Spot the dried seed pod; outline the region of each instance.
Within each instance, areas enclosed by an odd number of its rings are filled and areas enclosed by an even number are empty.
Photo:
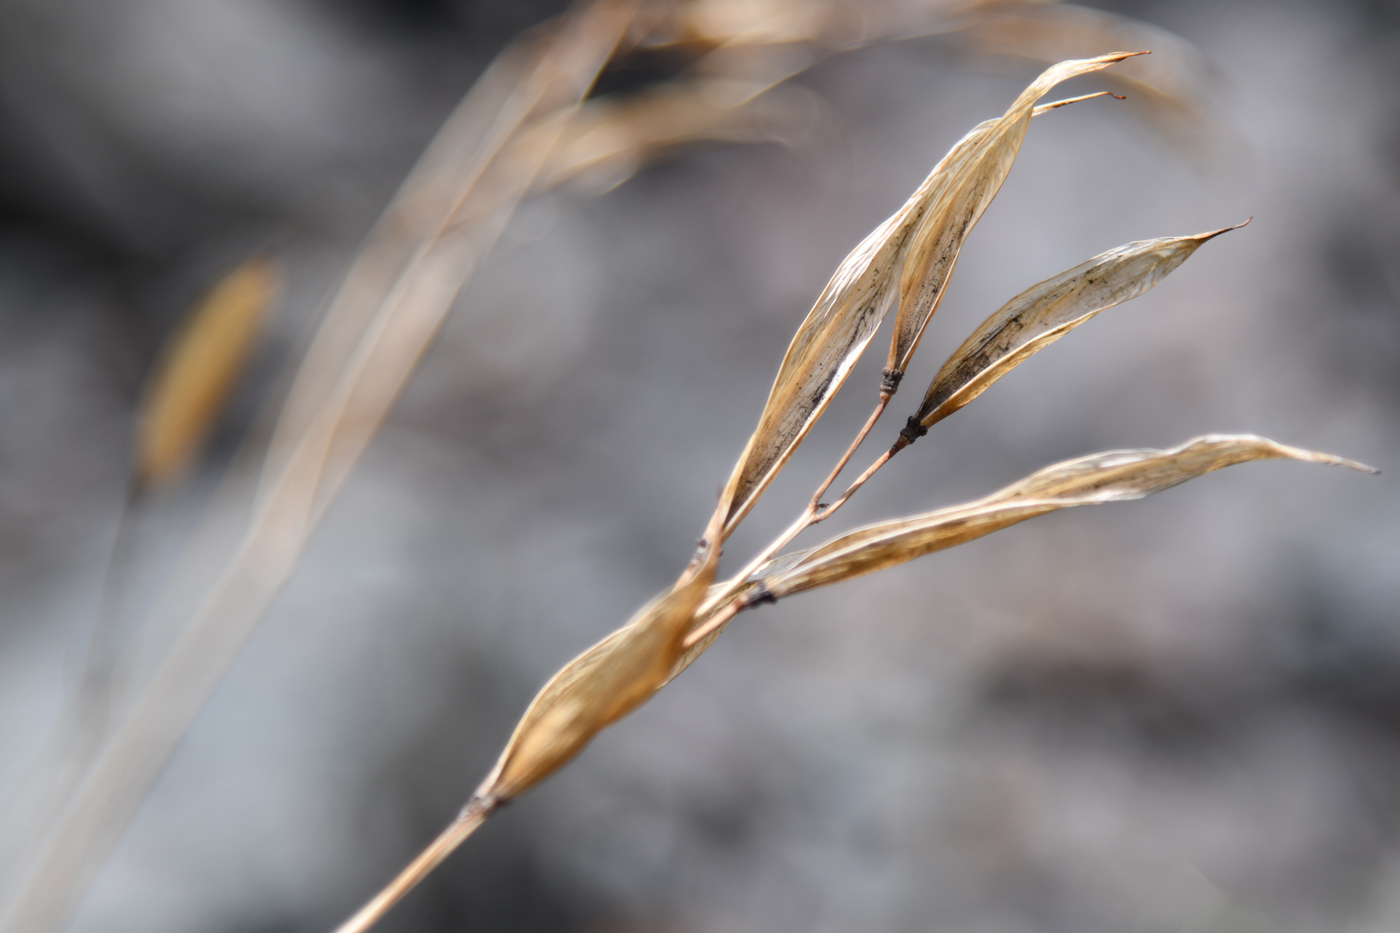
[[[133,468],[134,479],[140,488],[159,485],[174,479],[188,465],[219,413],[251,356],[266,315],[279,289],[279,279],[271,259],[261,256],[250,259],[222,278],[196,305],[166,345],[150,381],[137,422]]]
[[[1047,69],[1016,100],[1002,117],[979,126],[959,144],[934,174],[927,207],[911,237],[909,249],[900,273],[899,304],[881,391],[885,397],[894,393],[927,325],[938,305],[967,235],[991,203],[1013,165],[1038,100],[1063,81],[1101,69],[1143,52],[1119,52],[1094,58],[1062,62]]]
[[[922,436],[933,425],[970,402],[1013,368],[1103,310],[1146,293],[1190,257],[1204,242],[1245,224],[1206,233],[1133,242],[1108,251],[1026,290],[984,321],[946,361],[931,382],[919,411],[909,419],[894,447],[900,449]]]
[[[573,659],[542,688],[524,714],[494,768],[478,789],[474,797],[495,804],[514,798],[553,773],[577,755],[599,731],[634,710],[669,681],[695,613],[714,578],[720,550],[716,545],[705,545],[691,567],[672,588],[641,609],[630,622]]]
[[[726,536],[750,510],[772,479],[778,474],[839,389],[895,299],[895,276],[909,231],[923,206],[922,188],[902,208],[870,234],[843,260],[798,330],[785,355],[755,431],[737,462],[721,500]]]
[[[1039,515],[1067,507],[1141,498],[1220,468],[1253,460],[1286,459],[1340,466],[1375,473],[1373,468],[1335,456],[1286,446],[1254,435],[1205,435],[1169,450],[1137,449],[1099,453],[1049,466],[983,499],[906,518],[876,523],[847,533],[802,554],[799,561],[761,581],[763,597],[777,598],[850,579],[963,543]]]
[[[978,217],[1006,174],[1004,169],[978,168],[1007,147],[994,141],[1014,134],[1016,146],[1025,129],[1019,122],[1064,102],[1037,108],[1034,103],[1060,81],[1107,66],[1134,53],[1118,53],[1098,59],[1063,63],[1050,69],[1020,97],[1007,116],[980,124],[960,140],[898,211],[874,230],[842,261],[794,337],[784,357],[756,429],[740,457],[721,497],[725,537],[743,519],[819,418],[844,381],[901,291],[901,272],[911,261],[931,265],[928,253],[955,212],[976,201]],[[929,218],[940,211],[946,221],[930,224]],[[996,176],[995,185],[987,194],[988,172]],[[906,317],[906,299],[900,298],[900,318]]]

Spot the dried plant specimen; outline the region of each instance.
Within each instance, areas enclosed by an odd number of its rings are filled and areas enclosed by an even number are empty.
[[[977,502],[861,527],[818,547],[774,558],[794,536],[844,504],[892,455],[989,388],[999,377],[1101,311],[1147,292],[1221,231],[1127,243],[1030,288],[983,322],[943,366],[898,441],[832,505],[818,500],[891,399],[943,292],[965,238],[1006,177],[1040,98],[1062,80],[1106,67],[1137,53],[1112,54],[1054,65],[1020,95],[1003,117],[980,124],[955,145],[908,201],[843,260],[790,344],[755,430],[724,488],[694,558],[674,586],[640,610],[633,619],[567,664],[534,698],[493,769],[449,827],[385,889],[340,928],[338,933],[365,931],[496,809],[567,764],[599,731],[633,710],[687,667],[741,610],[913,560],[1061,508],[1139,498],[1224,467],[1259,459],[1290,459],[1372,471],[1361,464],[1248,435],[1199,437],[1171,450],[1110,451],[1052,465]],[[729,582],[713,584],[721,544],[783,467],[841,386],[887,312],[896,318],[877,408],[803,515]]]
[[[307,537],[370,442],[467,278],[483,261],[518,203],[529,194],[577,179],[604,189],[669,147],[700,139],[786,140],[801,123],[812,94],[780,83],[824,54],[894,36],[957,28],[1026,58],[1055,60],[1055,44],[1087,39],[1063,23],[1088,22],[1066,4],[756,2],[709,0],[685,4],[604,0],[584,5],[515,44],[489,68],[422,158],[350,269],[283,406],[244,536],[152,682],[148,683],[50,836],[4,929],[46,929],[56,926],[279,585],[291,574]],[[748,607],[956,543],[968,528],[983,533],[1043,511],[1097,501],[1082,491],[983,501],[977,519],[955,529],[948,513],[914,517],[858,540],[845,535],[820,548],[774,557],[795,535],[838,509],[880,463],[829,506],[820,500],[888,402],[935,311],[964,241],[1009,172],[1030,118],[1064,103],[1036,104],[1059,80],[1106,68],[1138,53],[1095,54],[1103,49],[1144,47],[1112,40],[1129,33],[1127,20],[1098,17],[1085,59],[1052,66],[1000,117],[981,124],[959,142],[905,205],[846,257],[795,336],[754,435],[733,470],[695,558],[677,582],[624,626],[570,663],[541,690],[463,815],[346,929],[363,929],[463,840],[500,802],[516,797],[568,762],[600,730],[633,710],[696,658],[736,613]],[[941,371],[912,423],[925,429],[980,394],[1008,370],[1103,308],[1146,291],[1209,236],[1174,239],[1157,254],[1132,243],[1029,290],[983,325]],[[891,310],[897,319],[877,409],[796,523],[730,580],[716,584],[720,547],[794,453]],[[621,100],[588,97],[599,71],[631,50],[669,45],[695,51],[694,64],[673,80]],[[1174,84],[1142,77],[1145,62],[1182,62],[1153,41],[1154,55],[1124,63],[1140,75],[1118,84],[1172,100]],[[1202,442],[1164,453],[1140,453],[1139,472],[1113,488],[1147,493],[1160,462]],[[1017,41],[1019,23],[1057,23],[1054,41]],[[1236,437],[1232,455],[1282,449]],[[1113,287],[1089,279],[1112,266]],[[1110,469],[1116,455],[1100,455],[1099,467]]]

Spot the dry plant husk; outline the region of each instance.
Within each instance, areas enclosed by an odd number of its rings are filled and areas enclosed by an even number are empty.
[[[738,612],[788,596],[896,566],[925,555],[966,543],[1017,523],[1063,508],[1139,499],[1224,467],[1257,460],[1285,459],[1345,467],[1374,474],[1375,468],[1332,455],[1288,446],[1254,435],[1205,435],[1168,450],[1138,449],[1103,452],[1051,465],[980,500],[908,517],[875,523],[850,531],[818,546],[785,554],[762,564],[735,586],[716,585],[711,594],[725,593],[728,597],[698,618],[670,677],[676,677],[710,645]]]
[[[757,563],[757,571],[721,585],[713,584],[721,543],[748,512],[823,412],[891,307],[898,307],[880,406],[856,440],[858,445],[894,390],[940,300],[965,238],[1004,182],[1032,117],[1071,101],[1037,105],[1056,84],[1143,53],[1123,52],[1054,65],[1022,93],[1003,116],[974,127],[939,164],[909,200],[845,257],[789,346],[757,426],[725,486],[692,564],[673,587],[638,612],[634,619],[575,658],[542,688],[520,721],[495,766],[455,821],[382,892],[339,929],[341,933],[365,931],[502,803],[530,789],[571,760],[604,728],[636,708],[687,667],[743,608],[908,561],[1058,508],[1142,496],[1232,463],[1280,457],[1365,467],[1252,437],[1205,437],[1170,451],[1122,451],[1085,458],[1048,468],[980,502],[857,530],[817,548]],[[1013,367],[1103,309],[1145,292],[1179,265],[1214,233],[1134,243],[1111,251],[1028,290],[986,321],[942,369],[925,400],[931,423],[970,401]],[[645,130],[649,117],[645,101],[637,112],[643,130],[632,142],[621,138],[622,123],[611,126],[612,138],[585,129],[556,152],[562,178],[674,133],[664,127]],[[686,119],[688,134],[711,118],[703,109]],[[703,89],[698,83],[663,90],[681,96]],[[793,527],[798,530],[815,515],[811,511]]]
[[[1070,507],[1139,499],[1218,469],[1255,460],[1284,459],[1345,467],[1369,473],[1378,472],[1369,466],[1332,455],[1288,446],[1254,435],[1205,435],[1168,450],[1140,449],[1113,451],[1082,457],[1049,466],[983,499],[911,517],[876,523],[849,532],[791,558],[761,576],[757,587],[762,594],[777,598],[854,578],[967,542],[1044,513]]]
[[[218,281],[187,316],[162,350],[138,416],[133,455],[133,479],[138,487],[160,486],[173,480],[189,465],[251,357],[268,312],[280,289],[280,278],[272,259],[255,255]]]
[[[894,37],[971,26],[987,15],[978,3],[892,2],[866,5],[792,0],[700,0],[690,3],[597,0],[518,41],[492,64],[439,132],[358,254],[304,359],[281,411],[242,538],[188,618],[187,625],[106,746],[29,870],[0,927],[25,933],[57,927],[278,587],[289,576],[310,533],[383,420],[468,277],[492,247],[522,197],[577,178],[598,189],[626,177],[647,157],[696,139],[792,142],[811,118],[813,96],[778,83],[831,51]],[[885,312],[924,281],[890,258],[876,231],[847,261],[882,260],[874,283],[844,264],[822,296],[842,306],[842,325],[808,336],[811,359],[828,373],[803,387],[786,387],[777,411],[772,398],[704,536],[700,552],[675,586],[550,682],[531,706],[491,775],[458,821],[361,915],[361,930],[467,835],[499,801],[521,793],[569,760],[597,731],[629,712],[693,659],[711,641],[688,642],[713,581],[720,544],[775,476],[845,378]],[[621,49],[671,43],[702,50],[689,76],[624,100],[585,100],[597,72]],[[900,238],[897,258],[903,261],[910,246],[936,234],[929,216],[930,191],[924,205],[885,231]],[[953,171],[991,133],[989,121],[964,140]],[[998,5],[999,15],[1018,15],[1042,4],[1015,2]],[[935,269],[939,250],[930,246],[918,260]],[[1063,59],[1047,47],[1024,53]]]
[[[826,409],[890,309],[899,303],[883,394],[892,394],[937,304],[967,234],[998,191],[1014,161],[1038,101],[1056,85],[1075,76],[1094,72],[1138,53],[1119,53],[1053,65],[1025,90],[1002,117],[982,123],[960,140],[899,210],[874,230],[842,261],[797,332],[786,353],[758,423],[725,488],[725,535],[730,533],[754,505]]]
[[[637,708],[671,679],[672,671],[684,651],[683,644],[701,602],[713,581],[719,554],[718,546],[706,546],[694,566],[669,590],[644,607],[625,625],[571,661],[544,686],[522,717],[494,769],[474,795],[493,803],[518,796],[571,760],[599,731]]]
[[[1104,310],[1137,297],[1153,288],[1189,258],[1202,244],[1243,224],[1196,235],[1131,242],[1106,252],[1026,290],[984,321],[941,367],[930,384],[918,413],[911,417],[896,447],[902,447],[925,433],[929,427],[971,402],[1009,371]]]
[[[886,385],[891,393],[898,385],[941,298],[967,235],[994,198],[1011,169],[1028,128],[1037,102],[1060,82],[1101,69],[1141,53],[1118,52],[1094,58],[1062,62],[1046,70],[1016,100],[1001,118],[980,125],[955,147],[931,179],[927,210],[922,213],[912,234],[910,247],[899,274],[899,303],[886,368]]]
[[[918,413],[908,419],[895,444],[833,503],[821,505],[815,496],[804,515],[732,580],[713,586],[700,610],[701,619],[686,640],[687,665],[741,607],[733,598],[743,588],[763,595],[763,589],[752,587],[783,562],[792,563],[794,556],[771,557],[803,530],[827,517],[840,507],[894,455],[927,432],[930,426],[973,400],[1020,363],[1105,309],[1145,293],[1183,263],[1200,245],[1243,224],[1192,236],[1139,241],[1118,247],[1030,288],[983,322],[944,364],[932,382]],[[883,409],[883,401],[836,469],[843,466]],[[817,491],[821,496],[831,479]],[[1073,100],[1047,105],[1060,106]]]

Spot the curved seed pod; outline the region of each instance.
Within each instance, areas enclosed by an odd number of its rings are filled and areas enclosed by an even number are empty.
[[[1099,70],[1140,53],[1119,52],[1095,58],[1062,62],[1046,70],[1016,100],[1003,116],[978,128],[980,133],[955,162],[947,160],[931,191],[929,205],[912,236],[909,250],[900,274],[899,303],[881,394],[893,395],[927,325],[937,307],[967,235],[994,198],[1013,165],[1038,100],[1064,80]]]
[[[924,204],[922,187],[902,208],[873,231],[842,261],[794,337],[784,357],[757,426],[738,461],[721,498],[725,536],[742,520],[824,411],[872,337],[895,299],[895,277],[909,233]]]
[[[737,526],[783,467],[844,382],[897,297],[896,282],[918,225],[947,186],[947,179],[984,147],[988,135],[1003,121],[990,119],[977,126],[962,138],[938,164],[904,205],[870,234],[842,261],[795,335],[785,355],[755,431],[741,455],[721,497],[725,538]],[[1060,107],[1070,100],[1027,109],[1027,118]]]
[[[198,303],[162,351],[160,361],[149,383],[136,430],[133,470],[135,482],[142,488],[174,480],[192,459],[252,354],[263,321],[280,287],[272,260],[258,255],[227,274]]]
[[[719,555],[718,546],[706,546],[689,571],[669,590],[638,611],[633,619],[564,666],[541,690],[522,717],[495,767],[473,796],[492,806],[518,796],[573,759],[600,730],[633,711],[670,680],[675,663],[683,655],[681,644],[714,577]]]
[[[1286,446],[1254,435],[1205,435],[1168,450],[1141,449],[1114,451],[1091,455],[1049,466],[979,501],[901,519],[877,523],[846,533],[804,554],[798,563],[763,580],[763,598],[776,598],[835,583],[903,563],[923,555],[962,544],[1021,521],[1062,508],[1141,498],[1220,468],[1253,460],[1286,459],[1341,466],[1375,474],[1373,468],[1335,456]]]
[[[909,419],[894,447],[900,449],[924,435],[931,426],[966,405],[1012,369],[1103,310],[1142,295],[1176,269],[1206,241],[1245,224],[1191,236],[1161,238],[1129,243],[1104,253],[1026,290],[984,321],[946,361],[931,382],[919,411]]]

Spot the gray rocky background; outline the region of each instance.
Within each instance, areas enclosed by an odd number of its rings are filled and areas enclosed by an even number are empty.
[[[1202,49],[1214,69],[1205,79],[1231,143],[1204,167],[1172,149],[1124,103],[1098,100],[1037,119],[1010,180],[973,235],[905,390],[872,447],[886,444],[936,365],[985,316],[1027,285],[1124,241],[1255,222],[1208,245],[1152,294],[1112,312],[1036,358],[894,462],[840,520],[846,525],[974,498],[1052,461],[1108,448],[1171,445],[1205,431],[1249,431],[1381,465],[1381,478],[1286,463],[1239,466],[1139,503],[1066,511],[892,571],[745,615],[693,669],[546,785],[500,815],[386,921],[384,931],[939,931],[1017,933],[1394,930],[1400,922],[1400,9],[1382,0],[1099,3],[1179,33]],[[946,40],[920,39],[839,55],[800,78],[830,104],[825,124],[799,147],[696,147],[596,199],[553,194],[527,204],[454,316],[271,612],[192,729],[72,923],[78,933],[271,932],[328,930],[389,877],[457,811],[543,679],[675,577],[747,435],[790,335],[844,252],[896,207],[963,131],[1001,110],[1038,69],[974,59]],[[74,683],[122,499],[130,416],[158,343],[202,286],[252,250],[272,245],[287,268],[288,291],[267,344],[197,476],[136,516],[139,558],[123,603],[136,614],[173,563],[218,475],[357,244],[437,125],[495,50],[555,3],[7,0],[0,21],[0,793],[18,782]],[[731,563],[785,525],[874,401],[883,336],[825,421],[731,546]]]

